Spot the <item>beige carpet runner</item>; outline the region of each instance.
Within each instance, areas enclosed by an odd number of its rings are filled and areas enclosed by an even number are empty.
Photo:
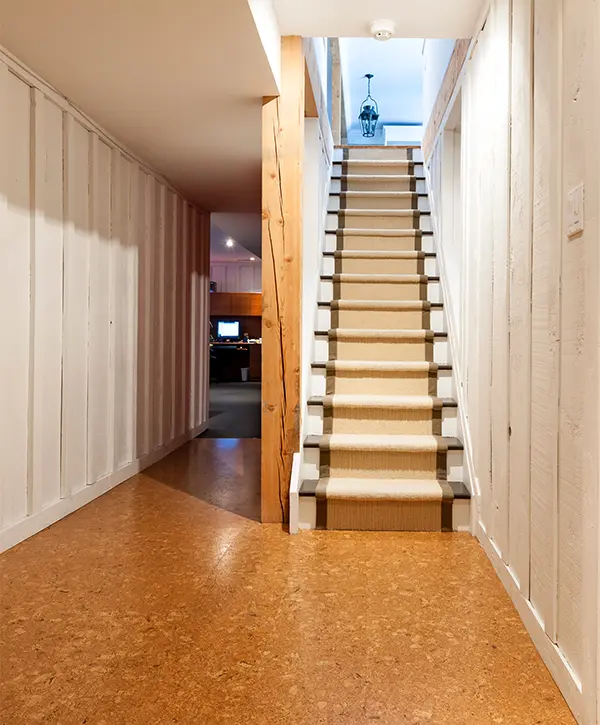
[[[421,249],[420,217],[413,165],[406,150],[391,149],[363,150],[349,152],[362,158],[347,158],[343,165],[341,207],[334,263],[331,327],[328,332],[327,393],[323,400],[323,434],[320,440],[321,475],[316,491],[320,519],[329,529],[396,530],[438,531],[451,526],[452,489],[446,480],[447,439],[441,436],[443,400],[437,397],[437,366],[433,361],[434,334],[430,328],[431,303],[427,300],[428,279],[424,272],[426,255]]]

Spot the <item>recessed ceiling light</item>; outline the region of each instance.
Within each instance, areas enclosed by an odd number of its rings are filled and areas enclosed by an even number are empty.
[[[234,241],[232,239],[228,239],[226,242],[226,246],[231,248],[232,247],[234,246]]]
[[[256,258],[254,257],[250,257],[250,261],[255,261]]]

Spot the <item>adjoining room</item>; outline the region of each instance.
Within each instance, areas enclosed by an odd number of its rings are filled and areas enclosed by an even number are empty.
[[[210,301],[210,407],[208,428],[204,436],[216,438],[261,438],[261,378],[262,266],[260,256],[261,233],[259,216],[250,214],[213,214],[211,222]]]

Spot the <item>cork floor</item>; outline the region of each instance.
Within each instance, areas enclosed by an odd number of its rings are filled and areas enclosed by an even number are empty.
[[[494,725],[567,725],[575,722],[476,540],[465,534],[419,534],[316,532],[290,537],[278,527],[257,524],[259,441],[197,439],[160,463],[38,535],[0,556],[0,722],[4,725],[44,723],[100,725],[258,723],[265,725],[363,724]]]

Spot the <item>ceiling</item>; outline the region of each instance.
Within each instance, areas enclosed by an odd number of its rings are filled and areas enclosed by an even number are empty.
[[[217,215],[213,214],[211,220],[211,230],[210,259],[211,263],[216,262],[226,262],[249,261],[254,256],[260,265],[259,256],[254,252],[241,244],[228,233],[219,227],[215,220],[216,217],[221,217],[224,215]],[[233,246],[228,246],[227,241],[233,241]]]
[[[0,43],[17,57],[179,188],[190,200],[208,210],[260,213],[261,98],[277,93],[277,86],[247,0],[219,0],[215,2],[188,0],[21,0],[0,3]]]
[[[225,236],[234,240],[237,247],[248,252],[248,254],[260,257],[262,242],[261,236],[262,228],[262,218],[260,213],[213,213],[211,217],[212,226],[218,228]],[[216,234],[211,235],[217,239],[214,248],[211,243],[211,255],[221,253],[222,249]]]
[[[274,0],[276,13],[278,17],[281,33],[318,37],[370,37],[369,25],[371,21],[378,19],[392,19],[397,25],[396,38],[462,38],[471,37],[476,22],[484,4],[484,0],[401,0],[297,0]]]
[[[0,44],[170,181],[196,205],[219,214],[216,225],[252,254],[260,256],[261,116],[262,97],[278,94],[280,33],[308,36],[369,36],[369,21],[383,17],[397,21],[399,37],[469,37],[483,0],[369,0],[192,0],[0,0]]]

